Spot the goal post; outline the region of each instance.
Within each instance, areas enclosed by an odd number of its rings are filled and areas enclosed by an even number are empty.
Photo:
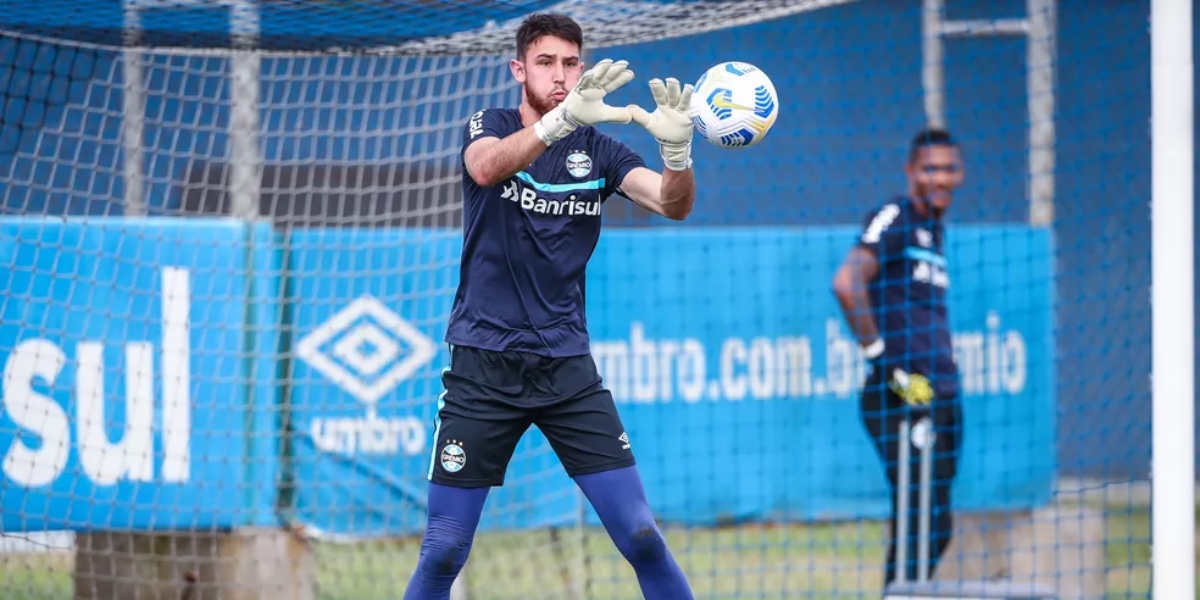
[[[946,290],[962,411],[960,456],[952,485],[950,542],[932,579],[979,590],[1051,588],[1060,597],[1149,596],[1158,599],[1195,586],[1194,295],[1193,169],[1191,11],[1177,2],[1111,3],[804,0],[544,0],[484,3],[312,0],[46,0],[0,6],[0,75],[9,81],[0,113],[0,246],[10,265],[0,276],[0,596],[41,600],[135,594],[338,600],[395,598],[413,573],[424,532],[426,476],[442,447],[431,435],[449,352],[442,339],[459,278],[463,223],[462,130],[476,111],[522,101],[510,71],[516,26],[534,9],[566,12],[585,30],[584,59],[628,59],[638,76],[610,100],[650,107],[649,78],[694,79],[717,61],[744,60],[764,69],[779,91],[779,119],[760,146],[733,151],[695,140],[696,207],[684,222],[667,222],[615,194],[602,205],[603,232],[587,272],[587,313],[597,367],[617,403],[656,518],[698,598],[878,598],[892,535],[932,536],[940,517],[930,512],[893,531],[888,517],[939,503],[931,490],[898,501],[861,412],[859,393],[868,367],[829,287],[873,209],[903,193],[911,137],[924,125],[947,126],[963,146],[967,178],[945,220],[944,262],[929,258],[935,234],[922,228],[909,242],[915,277]],[[503,487],[492,490],[455,600],[639,598],[636,576],[540,432],[532,428],[517,447]],[[658,144],[639,127],[600,127],[659,167]],[[532,219],[558,217],[531,187],[510,208]],[[930,539],[898,553],[904,560],[933,561],[939,546]],[[909,481],[938,470],[928,461]]]
[[[1151,384],[1153,391],[1153,436],[1152,465],[1154,598],[1192,596],[1196,589],[1195,413],[1195,367],[1194,208],[1195,204],[1193,16],[1191,3],[1154,0],[1150,6],[1153,170],[1152,176],[1153,270],[1152,282],[1153,330],[1153,363]]]

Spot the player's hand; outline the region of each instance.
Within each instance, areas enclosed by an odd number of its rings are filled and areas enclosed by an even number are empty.
[[[603,59],[583,74],[576,85],[559,105],[544,115],[535,126],[538,137],[548,146],[564,138],[580,126],[609,122],[625,124],[631,121],[631,115],[627,108],[610,106],[604,103],[605,96],[634,79],[634,71],[628,70],[628,62]]]
[[[667,168],[678,171],[689,169],[692,163],[690,153],[694,127],[690,114],[690,105],[694,87],[690,84],[681,87],[679,81],[669,77],[665,82],[659,79],[653,79],[648,83],[658,108],[652,113],[648,113],[638,105],[627,106],[633,121],[647,129],[660,143],[660,153]]]
[[[926,376],[918,373],[909,373],[887,360],[884,341],[880,338],[863,347],[863,356],[876,374],[877,380],[885,382],[891,390],[907,404],[914,407],[927,407],[933,399],[934,394],[931,383]]]
[[[919,373],[909,373],[896,367],[890,374],[889,383],[891,390],[907,404],[914,407],[927,407],[933,399],[934,394],[932,386],[927,377]]]

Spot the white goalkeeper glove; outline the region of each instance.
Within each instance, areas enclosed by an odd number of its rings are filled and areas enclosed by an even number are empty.
[[[686,170],[692,166],[690,155],[694,124],[690,115],[690,105],[694,87],[690,83],[681,88],[679,81],[673,78],[668,78],[665,83],[659,79],[651,79],[649,85],[657,106],[653,113],[648,113],[638,105],[629,105],[628,109],[633,121],[641,125],[657,139],[660,145],[660,154],[667,169],[678,171]]]
[[[534,126],[538,138],[548,146],[566,137],[578,127],[606,122],[626,124],[632,119],[627,108],[605,105],[604,100],[606,94],[619,88],[634,78],[634,73],[627,68],[628,62],[603,59],[583,74],[576,85],[559,105],[544,115]]]

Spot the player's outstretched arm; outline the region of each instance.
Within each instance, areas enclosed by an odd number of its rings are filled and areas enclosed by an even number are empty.
[[[871,251],[861,246],[856,246],[848,253],[833,279],[833,289],[849,326],[861,344],[868,348],[876,347],[882,353],[882,343],[877,326],[871,312],[871,303],[867,292],[868,282],[879,273],[879,261]]]
[[[624,193],[636,203],[651,211],[671,219],[681,220],[690,214],[694,203],[695,183],[690,154],[694,125],[689,113],[693,86],[689,84],[681,87],[677,79],[669,78],[665,81],[654,79],[648,82],[657,107],[651,114],[635,104],[628,107],[632,120],[646,129],[658,141],[665,169],[661,174],[646,168],[635,169],[627,175],[622,185]]]
[[[625,176],[620,192],[639,206],[664,217],[674,220],[683,220],[690,214],[694,204],[696,187],[692,168],[680,171],[675,171],[668,168],[662,174],[645,167],[636,167]]]
[[[576,85],[562,102],[533,124],[504,138],[482,138],[472,143],[464,154],[465,168],[478,185],[489,187],[501,183],[529,165],[552,144],[564,138],[581,126],[610,122],[624,124],[632,120],[627,108],[610,106],[604,103],[604,96],[629,82],[635,76],[625,61],[614,62],[605,58],[583,74]]]

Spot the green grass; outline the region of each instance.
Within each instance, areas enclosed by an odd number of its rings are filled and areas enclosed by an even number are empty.
[[[716,530],[667,530],[668,542],[700,598],[781,598],[786,590],[788,598],[859,598],[878,581],[882,563],[881,528],[875,524],[860,524],[762,527],[746,526]],[[484,535],[475,543],[469,575],[471,600],[564,600],[572,598],[564,567],[580,582],[587,581],[587,600],[641,598],[633,573],[601,529],[589,529],[583,539],[588,559],[586,567],[579,558],[580,531],[563,532],[559,546],[564,553],[560,559],[548,531]],[[322,600],[348,600],[364,598],[385,598],[393,583],[400,586],[413,567],[416,539],[407,544],[378,545],[372,554],[378,562],[361,563],[362,549],[322,548]],[[376,580],[357,580],[362,567],[378,575]],[[387,576],[395,571],[399,579]]]
[[[878,599],[882,571],[884,526],[875,522],[810,525],[747,525],[713,530],[667,529],[669,542],[700,599]],[[573,600],[567,581],[587,582],[586,600],[640,599],[635,576],[601,529],[563,530],[555,543],[548,531],[480,534],[469,565],[470,600]],[[416,560],[419,538],[352,545],[317,544],[319,600],[398,599]],[[1111,508],[1106,518],[1106,577],[1108,598],[1147,598],[1150,578],[1149,517],[1146,512]],[[0,598],[7,600],[67,600],[72,598],[71,556],[41,554],[0,556]]]

